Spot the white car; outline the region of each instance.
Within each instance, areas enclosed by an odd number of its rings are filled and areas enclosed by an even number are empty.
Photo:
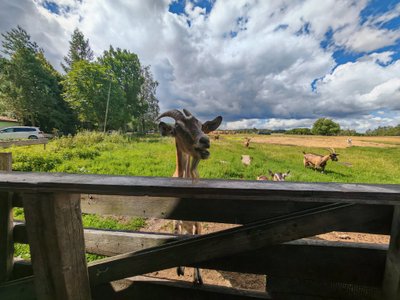
[[[36,139],[43,138],[45,137],[43,133],[38,127],[22,126],[13,126],[11,127],[5,127],[0,129],[0,140],[22,139]]]

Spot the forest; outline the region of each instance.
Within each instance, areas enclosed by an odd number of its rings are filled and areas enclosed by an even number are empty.
[[[117,130],[123,132],[131,131],[144,132],[154,128],[154,120],[159,112],[158,100],[155,95],[158,83],[154,78],[150,70],[150,66],[142,65],[137,55],[125,49],[115,48],[111,45],[96,59],[88,41],[78,27],[74,30],[69,43],[69,48],[61,64],[63,72],[58,71],[47,59],[43,50],[30,36],[24,28],[19,26],[9,31],[1,34],[0,71],[0,115],[15,118],[22,124],[40,127],[45,132],[62,135],[75,133],[81,130],[112,131]]]

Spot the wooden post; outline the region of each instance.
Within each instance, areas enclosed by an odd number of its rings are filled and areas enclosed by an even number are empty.
[[[13,225],[12,206],[11,193],[7,192],[0,192],[0,282],[7,281],[11,276],[13,265]],[[12,153],[0,153],[0,172],[10,172],[12,167]]]
[[[387,253],[386,264],[383,283],[383,292],[386,300],[396,300],[400,299],[400,206],[396,205],[394,210],[389,248]]]
[[[85,249],[80,204],[80,194],[54,193],[33,193],[31,194],[25,194],[23,201],[24,205],[28,236],[31,252],[35,283],[35,287],[38,299],[43,300],[87,300],[91,299],[89,281],[85,253]]]

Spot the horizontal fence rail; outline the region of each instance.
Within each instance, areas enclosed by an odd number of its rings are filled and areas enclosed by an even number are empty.
[[[332,299],[383,299],[382,292],[390,299],[397,299],[400,294],[399,250],[400,185],[276,182],[201,179],[197,181],[173,178],[141,177],[47,173],[0,173],[0,192],[8,196],[8,205],[27,208],[27,226],[20,222],[11,223],[13,242],[33,244],[37,257],[44,251],[53,258],[53,264],[40,256],[46,267],[34,276],[36,281],[40,272],[45,279],[52,264],[60,270],[61,277],[53,280],[64,285],[64,278],[70,285],[76,276],[64,277],[65,269],[59,260],[69,261],[68,254],[86,242],[75,262],[84,257],[84,251],[109,257],[83,266],[82,279],[88,278],[92,291],[112,281],[181,265],[228,271],[268,275],[268,293],[240,295],[244,299],[260,298],[271,299]],[[226,223],[243,225],[222,231],[194,237],[166,234],[105,230],[82,228],[80,213]],[[381,245],[324,241],[306,238],[335,230],[340,231],[391,234],[391,245]],[[149,299],[150,291],[169,291],[164,299],[186,299],[193,292],[174,283],[143,280],[136,284],[141,299]],[[0,297],[11,290],[16,300],[27,291],[32,295],[33,277],[27,277],[0,285]],[[40,265],[33,259],[33,267],[25,261],[14,261],[14,278],[31,275],[33,270],[40,270]],[[231,299],[228,290],[214,290],[214,299]],[[81,240],[73,247],[64,238],[74,242],[78,232]],[[44,228],[51,229],[52,234],[40,232]],[[88,284],[84,283],[88,295],[85,299],[89,298]],[[69,229],[70,219],[76,222]],[[96,295],[93,299],[106,299]],[[74,299],[78,293],[67,298]],[[42,289],[41,296],[48,292]],[[182,292],[182,297],[173,298]],[[53,234],[57,239],[51,242]],[[54,248],[59,254],[52,254]],[[239,292],[231,291],[237,297]]]
[[[345,184],[333,183],[263,182],[259,181],[215,180],[202,179],[195,181],[176,178],[144,177],[113,176],[105,175],[86,175],[55,173],[34,173],[13,172],[0,174],[0,190],[26,192],[54,192],[88,194],[117,195],[170,197],[202,199],[245,199],[271,201],[324,202],[374,204],[400,205],[400,185]]]

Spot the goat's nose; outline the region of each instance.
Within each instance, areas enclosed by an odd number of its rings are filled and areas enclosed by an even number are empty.
[[[207,148],[211,147],[210,146],[210,141],[208,137],[204,136],[199,139],[199,143],[203,145]]]

